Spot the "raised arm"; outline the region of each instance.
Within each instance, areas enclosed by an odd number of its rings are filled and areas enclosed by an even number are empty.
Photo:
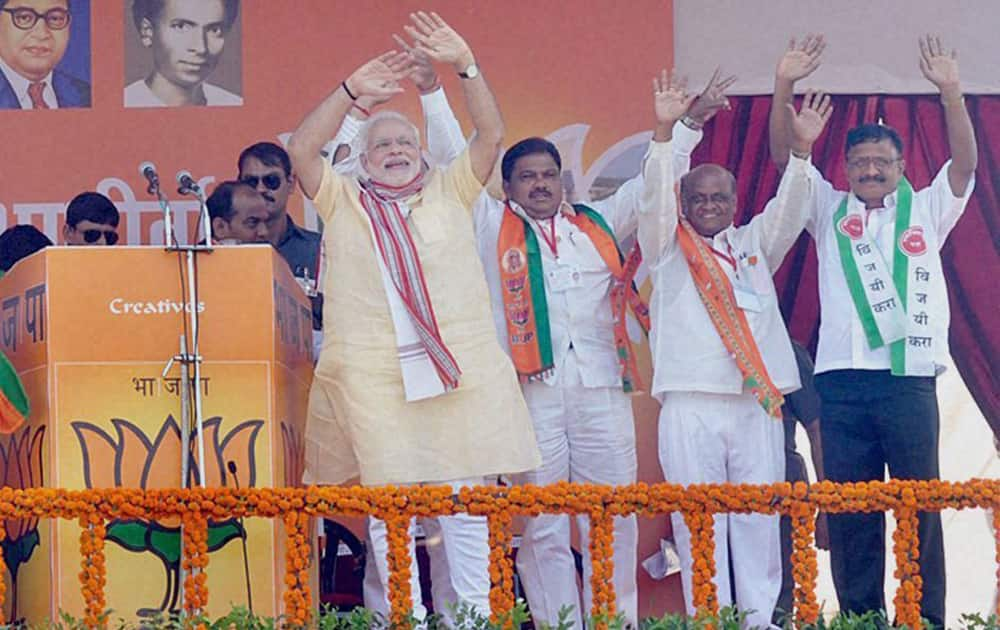
[[[820,58],[826,44],[822,35],[807,34],[798,44],[793,37],[778,63],[776,70],[774,91],[769,120],[769,146],[771,157],[779,171],[783,169],[787,163],[792,140],[791,120],[787,106],[793,103],[795,82],[810,75],[820,64]]]
[[[696,95],[687,94],[683,81],[671,76],[664,69],[659,78],[653,78],[654,106],[656,124],[653,139],[646,157],[643,169],[644,184],[639,206],[638,239],[644,257],[650,266],[659,261],[676,238],[677,214],[676,198],[674,193],[673,160],[671,145],[673,125],[687,113]]]
[[[701,139],[703,126],[721,110],[729,108],[729,102],[724,92],[736,81],[736,76],[723,77],[720,68],[716,68],[703,91],[696,96],[687,113],[673,126],[671,142],[673,161],[673,176],[676,181],[690,170],[691,155]],[[599,212],[612,227],[618,240],[622,241],[634,234],[637,228],[637,217],[639,202],[643,189],[643,178],[641,170],[638,175],[622,184],[615,193],[590,205]]]
[[[829,95],[809,90],[804,98],[801,109],[796,112],[792,103],[786,103],[785,108],[790,120],[791,146],[786,160],[791,160],[784,172],[775,198],[769,202],[762,214],[751,223],[759,223],[761,231],[760,240],[762,252],[772,273],[776,271],[805,226],[809,210],[811,169],[808,164],[813,144],[823,130],[833,110]]]
[[[367,95],[376,98],[391,96],[402,91],[398,83],[409,66],[409,58],[405,54],[390,51],[368,62],[359,68],[344,81],[311,112],[307,115],[289,140],[288,151],[295,171],[304,194],[311,199],[318,193],[323,176],[324,160],[320,153],[322,148],[341,126],[345,117],[359,97]]]
[[[944,110],[947,133],[952,160],[948,173],[950,187],[954,196],[962,197],[975,171],[977,164],[977,145],[971,121],[965,106],[961,88],[956,50],[946,51],[943,47],[939,37],[935,35],[928,35],[920,39],[920,68],[924,76],[939,89]]]
[[[467,107],[475,132],[469,143],[469,156],[473,171],[480,183],[486,184],[498,155],[504,135],[504,124],[495,98],[482,73],[478,71],[473,53],[462,37],[435,13],[418,12],[410,16],[414,26],[406,26],[406,31],[416,42],[415,47],[425,53],[436,62],[449,64],[459,74],[472,70],[461,81]]]
[[[393,35],[395,42],[409,54],[413,62],[410,78],[419,92],[421,105],[424,114],[427,152],[437,165],[447,165],[456,158],[467,148],[466,139],[450,105],[434,66],[433,60],[423,51],[410,45],[407,41],[398,35]]]

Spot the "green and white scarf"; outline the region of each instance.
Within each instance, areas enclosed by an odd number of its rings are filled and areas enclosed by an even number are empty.
[[[840,259],[849,291],[870,348],[876,349],[889,344],[891,359],[891,373],[896,376],[931,376],[935,374],[934,356],[935,347],[932,324],[934,310],[931,306],[931,271],[926,263],[919,265],[928,249],[921,226],[911,226],[913,189],[904,177],[898,185],[892,253],[882,252],[867,229],[862,205],[848,203],[850,195],[845,196],[833,218]],[[892,266],[888,264],[887,255],[892,255]],[[911,270],[911,257],[915,263]]]

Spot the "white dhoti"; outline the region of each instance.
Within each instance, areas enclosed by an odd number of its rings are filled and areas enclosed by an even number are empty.
[[[523,387],[543,462],[538,469],[515,476],[518,483],[543,485],[565,480],[576,482],[620,485],[635,483],[637,471],[634,422],[630,398],[620,388],[588,388],[578,384],[551,386],[541,383],[532,383]],[[590,581],[589,519],[585,515],[576,517],[581,539],[580,546],[583,559],[583,602],[581,606],[576,568],[570,544],[570,516],[544,514],[527,520],[516,562],[533,620],[556,625],[560,608],[571,605],[573,628],[584,628],[582,620],[589,616],[592,604]],[[617,598],[617,610],[637,628],[638,605],[636,579],[638,534],[636,516],[614,519],[614,587]]]
[[[489,592],[490,587],[488,529],[486,517],[459,514],[452,516],[420,519],[427,538],[425,542],[430,562],[432,597],[436,613],[443,615],[449,626],[454,626],[454,611],[457,606],[469,605],[485,617],[490,615]],[[368,518],[368,552],[364,584],[365,607],[388,617],[390,608],[388,598],[388,545],[386,524],[381,519]],[[423,602],[415,551],[414,530],[411,522],[410,534],[411,578],[411,594],[414,618],[422,621],[427,615]],[[485,478],[471,478],[459,480],[433,483],[428,485],[450,485],[456,493],[463,486],[485,485]]]
[[[689,392],[665,392],[659,424],[659,457],[666,481],[685,485],[701,483],[744,483],[767,484],[784,481],[783,431],[781,422],[769,417],[751,394],[732,395]],[[746,514],[721,514],[714,517],[715,551],[715,582],[720,606],[731,605],[734,590],[738,609],[748,612],[747,627],[769,627],[782,580],[778,515]],[[696,613],[692,603],[692,560],[690,534],[680,513],[673,513],[672,520],[674,535],[681,561],[683,590],[688,615]],[[730,582],[730,552],[735,583]]]

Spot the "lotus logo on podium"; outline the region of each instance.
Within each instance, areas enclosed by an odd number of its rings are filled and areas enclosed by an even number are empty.
[[[84,478],[87,488],[129,487],[145,489],[176,486],[181,447],[180,427],[170,414],[151,439],[133,422],[117,418],[110,420],[117,436],[112,436],[91,422],[77,421],[70,424],[78,437],[83,456]],[[179,517],[163,521],[150,521],[139,519],[117,519],[108,524],[106,539],[129,551],[152,554],[162,562],[165,573],[165,591],[160,605],[140,608],[136,613],[143,618],[163,612],[179,611],[179,573],[181,557],[181,531]],[[221,417],[213,417],[204,422],[206,462],[203,471],[207,487],[253,487],[256,483],[255,443],[264,421],[247,419],[222,436],[220,432]],[[232,540],[246,537],[246,530],[239,520],[234,518],[223,521],[208,521],[208,553],[219,550]],[[197,457],[197,449],[192,448],[191,486],[196,484],[201,463]]]

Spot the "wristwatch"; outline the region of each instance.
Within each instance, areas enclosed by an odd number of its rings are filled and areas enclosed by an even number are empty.
[[[474,79],[479,76],[480,72],[477,64],[474,62],[469,65],[462,71],[457,75],[463,79]]]

